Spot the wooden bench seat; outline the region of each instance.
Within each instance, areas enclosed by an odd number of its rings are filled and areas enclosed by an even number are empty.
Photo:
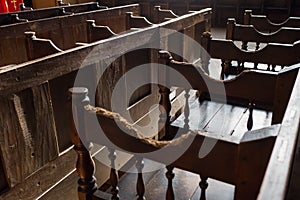
[[[206,100],[200,103],[197,98],[193,97],[195,100],[189,103],[189,107],[190,112],[189,117],[190,122],[189,125],[191,130],[204,130],[210,132],[214,132],[214,130],[222,130],[222,135],[237,135],[243,133],[247,131],[247,124],[249,117],[249,108],[247,107],[237,106],[215,102],[209,101]],[[260,129],[271,125],[272,117],[272,111],[264,110],[255,108],[250,112],[253,112],[253,125],[252,129]],[[170,125],[177,127],[184,128],[184,114],[182,114]]]

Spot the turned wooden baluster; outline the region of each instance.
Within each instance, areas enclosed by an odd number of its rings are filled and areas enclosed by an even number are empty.
[[[116,153],[114,149],[109,149],[109,154],[108,156],[111,162],[111,165],[110,180],[112,188],[111,191],[112,195],[111,199],[114,200],[119,200],[119,190],[118,185],[119,179],[117,171],[115,167]]]
[[[250,105],[248,107],[249,111],[249,117],[247,123],[247,129],[250,130],[252,129],[253,125],[253,110],[255,106],[256,105],[252,102],[248,104]]]
[[[71,112],[71,106],[73,115],[70,113],[70,120],[74,116],[74,120],[71,120],[71,140],[74,145],[74,149],[78,155],[77,159],[76,168],[79,178],[78,183],[78,196],[79,200],[88,200],[92,199],[92,195],[97,188],[96,181],[95,176],[94,178],[95,165],[89,151],[92,146],[92,144],[86,141],[83,134],[85,130],[84,121],[84,106],[88,104],[89,100],[87,96],[88,90],[87,88],[82,88],[76,87],[78,88],[73,88],[69,89],[69,94],[73,101],[69,101],[69,109]],[[78,133],[75,124],[75,121],[77,125]],[[78,132],[80,134],[80,138]]]
[[[206,200],[206,190],[208,186],[208,182],[207,181],[208,177],[201,175],[200,176],[201,181],[200,181],[199,185],[201,189],[201,191],[200,200]]]
[[[256,42],[256,46],[255,49],[256,51],[259,50],[260,46],[260,42]]]
[[[226,66],[225,62],[222,58],[221,63],[221,72],[220,79],[223,80],[225,79],[225,75],[229,74],[228,73],[228,68],[229,70],[228,66]]]
[[[244,62],[237,61],[237,74],[240,74],[244,69]]]
[[[257,69],[258,65],[258,63],[254,63],[254,69]]]
[[[175,198],[173,187],[173,186],[172,182],[175,175],[173,172],[174,167],[172,166],[168,166],[166,167],[167,169],[166,176],[168,180],[168,183],[166,195],[166,200],[174,200]]]
[[[220,75],[221,80],[223,80],[226,78],[224,77],[230,74],[230,70],[232,66],[231,61],[222,59],[221,62],[221,77]]]
[[[146,198],[144,196],[145,190],[145,186],[144,184],[142,171],[144,167],[144,163],[143,158],[138,157],[136,161],[136,167],[138,172],[137,181],[136,189],[137,193],[137,200],[145,200]]]
[[[272,71],[275,71],[276,65],[274,63],[272,66]]]
[[[168,130],[170,119],[171,104],[169,96],[170,94],[170,88],[166,87],[168,80],[168,71],[164,71],[159,74],[159,79],[161,84],[159,84],[160,101],[159,103],[160,107],[159,108],[160,112],[158,124],[159,132],[159,138],[165,137],[166,139],[170,139],[169,131]],[[164,51],[160,51],[159,54],[159,58],[160,64],[166,65],[167,67],[172,59],[171,55],[168,52]]]
[[[248,42],[246,41],[242,41],[241,49],[244,50],[246,50],[247,52],[248,48]]]
[[[189,90],[187,89],[185,89],[185,101],[184,116],[185,116],[184,123],[184,129],[189,130],[189,116],[190,112],[189,105],[189,96],[190,98]]]
[[[204,71],[208,74],[209,74],[209,64],[210,54],[209,56],[210,50],[210,41],[212,38],[211,33],[209,32],[205,32],[202,34],[201,41],[201,46],[207,51],[201,50],[200,54],[201,52],[200,58],[201,56],[201,65]]]

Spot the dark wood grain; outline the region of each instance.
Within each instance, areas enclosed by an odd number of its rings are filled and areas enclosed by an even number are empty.
[[[283,119],[282,126],[276,141],[264,179],[260,191],[258,198],[259,200],[266,199],[281,199],[285,198],[287,186],[289,183],[289,178],[293,156],[294,148],[295,150],[298,135],[299,131],[299,101],[299,88],[300,80],[299,75],[296,80],[294,88]]]
[[[52,109],[50,105],[50,100],[48,84],[46,82],[45,84],[26,90],[17,94],[14,94],[6,98],[1,98],[1,105],[3,106],[2,113],[3,119],[2,124],[2,136],[3,138],[1,146],[4,158],[5,167],[10,186],[13,186],[25,180],[25,178],[44,165],[58,156],[57,141],[56,139],[55,128]],[[3,120],[9,118],[13,120],[11,121]],[[11,132],[13,127],[14,131]]]

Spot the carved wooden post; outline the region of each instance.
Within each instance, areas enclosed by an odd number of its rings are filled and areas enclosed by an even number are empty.
[[[251,104],[250,102],[248,107],[249,111],[249,117],[247,123],[247,129],[250,130],[252,129],[253,125],[253,110],[255,105],[252,101]]]
[[[160,112],[158,125],[159,131],[159,138],[164,137],[166,137],[166,139],[170,139],[169,130],[169,124],[170,118],[171,104],[169,96],[170,94],[170,90],[167,86],[168,82],[168,71],[164,71],[159,74],[160,78],[159,79],[160,83],[165,84],[165,86],[160,84],[159,87],[159,92],[161,96],[159,104],[160,106],[159,108]],[[172,59],[171,55],[168,52],[164,51],[160,51],[159,54],[159,60],[160,64],[166,65],[167,67]]]
[[[114,200],[119,200],[119,194],[118,196],[119,190],[118,185],[119,179],[117,171],[115,167],[116,153],[114,149],[109,149],[109,154],[108,156],[111,162],[111,165],[110,180],[112,188],[111,191],[112,195],[111,199]]]
[[[185,118],[184,121],[184,129],[189,130],[189,116],[190,112],[189,105],[189,96],[190,98],[189,90],[187,89],[185,89],[185,101],[186,99],[184,113]]]
[[[137,181],[136,189],[137,193],[137,200],[145,200],[146,198],[144,196],[145,190],[145,186],[144,184],[142,171],[144,167],[144,163],[143,158],[138,157],[136,161],[136,166],[138,174]]]
[[[204,32],[202,35],[201,41],[201,45],[206,51],[201,50],[201,63],[202,67],[206,73],[209,73],[208,69],[209,61],[210,45],[210,41],[212,38],[211,33],[209,32]]]
[[[201,181],[200,181],[199,185],[201,189],[201,191],[200,200],[206,200],[206,190],[208,186],[208,185],[207,181],[208,177],[200,175],[200,177]]]
[[[87,42],[89,43],[93,42],[93,35],[92,30],[95,25],[95,20],[86,20],[87,26]]]
[[[246,25],[250,25],[251,24],[251,20],[252,10],[245,10],[244,15],[244,24]]]
[[[129,30],[131,27],[131,18],[133,14],[132,12],[126,12],[126,30]]]
[[[28,60],[32,60],[35,59],[33,46],[32,39],[33,41],[36,37],[35,32],[31,31],[27,31],[23,34],[25,34],[26,40],[26,46],[25,44],[27,56]]]
[[[227,67],[224,59],[222,59],[221,62],[221,70],[220,79],[223,80],[225,79],[225,75],[226,75],[229,73],[225,70],[229,69],[228,66]]]
[[[227,20],[226,29],[226,39],[229,40],[234,40],[233,35],[234,35],[235,27],[236,22],[234,18],[230,18]]]
[[[160,23],[159,14],[160,6],[154,6],[153,9],[153,23]]]
[[[275,64],[272,64],[272,70],[274,73],[276,66]]]
[[[85,130],[84,121],[84,106],[88,104],[89,100],[87,96],[88,90],[87,88],[76,87],[69,89],[69,93],[72,99],[72,102],[69,102],[70,111],[72,110],[73,116],[70,112],[70,119],[74,116],[74,118],[71,122],[71,140],[74,145],[74,149],[78,156],[77,160],[76,169],[79,177],[78,184],[78,194],[79,200],[88,200],[92,199],[92,195],[97,188],[96,181],[94,176],[95,166],[89,151],[92,146],[92,144],[86,141],[83,134]],[[75,122],[77,125],[78,131],[76,130]],[[82,136],[80,138],[78,133]]]
[[[166,176],[168,180],[168,185],[166,195],[166,200],[174,200],[175,198],[172,182],[173,179],[175,175],[173,172],[174,167],[172,166],[168,166],[166,167],[167,169]]]
[[[260,46],[260,42],[256,42],[255,50],[257,50],[255,51],[259,50]]]

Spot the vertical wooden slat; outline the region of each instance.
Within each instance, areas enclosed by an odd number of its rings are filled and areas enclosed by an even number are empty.
[[[183,32],[184,36],[183,43],[183,57],[187,62],[192,63],[193,63],[199,59],[200,55],[200,49],[194,44],[197,44],[196,40],[195,42],[195,30],[195,26],[193,26],[186,28]],[[199,34],[200,33],[196,33],[197,34]]]
[[[141,50],[137,50],[130,52],[126,53],[125,57],[126,63],[126,69],[124,70],[128,71],[133,68],[136,67],[143,65],[149,64],[149,67],[146,68],[143,74],[139,73],[137,79],[142,80],[143,80],[148,83],[151,83],[151,80],[149,75],[151,74],[151,69],[150,64],[151,66],[150,57],[150,50],[146,49],[139,49]],[[144,85],[137,89],[132,95],[133,96],[128,96],[130,94],[126,94],[129,99],[130,97],[129,105],[131,105],[135,103],[139,100],[143,98],[151,93],[151,85],[149,84],[148,85]]]
[[[70,133],[70,125],[68,121],[66,120],[68,116],[67,115],[67,92],[69,88],[73,87],[74,81],[77,72],[73,72],[64,76],[59,77],[50,81],[49,82],[51,94],[51,100],[54,112],[54,116],[56,128],[57,135],[58,139],[59,151],[62,152],[68,148],[70,148],[72,144],[68,133]]]
[[[57,138],[54,120],[54,115],[52,106],[51,101],[49,84],[48,82],[40,86],[32,87],[32,92],[34,104],[35,126],[36,135],[33,135],[35,139],[36,151],[35,153],[40,163],[40,167],[52,160],[58,156],[58,149]]]
[[[175,174],[173,172],[174,167],[172,166],[167,166],[167,169],[166,176],[168,180],[168,185],[166,195],[166,200],[174,200],[175,198],[173,186],[173,182],[172,184]]]
[[[110,66],[105,69],[103,68],[110,63],[100,62],[99,66],[97,66],[96,71],[97,69],[96,73],[101,77],[97,85],[96,101],[96,105],[110,110],[111,108],[111,98],[113,90],[115,85],[119,79],[124,73],[125,67],[125,63],[124,56],[120,56],[122,57],[117,58],[112,62]],[[102,74],[101,76],[98,74]]]
[[[0,115],[1,131],[1,146],[3,154],[4,165],[10,187],[12,187],[18,183],[22,182],[27,177],[45,164],[58,156],[58,152],[55,127],[54,123],[50,97],[48,83],[43,84],[23,91],[9,96],[10,97],[2,97],[0,101],[1,107]]]

